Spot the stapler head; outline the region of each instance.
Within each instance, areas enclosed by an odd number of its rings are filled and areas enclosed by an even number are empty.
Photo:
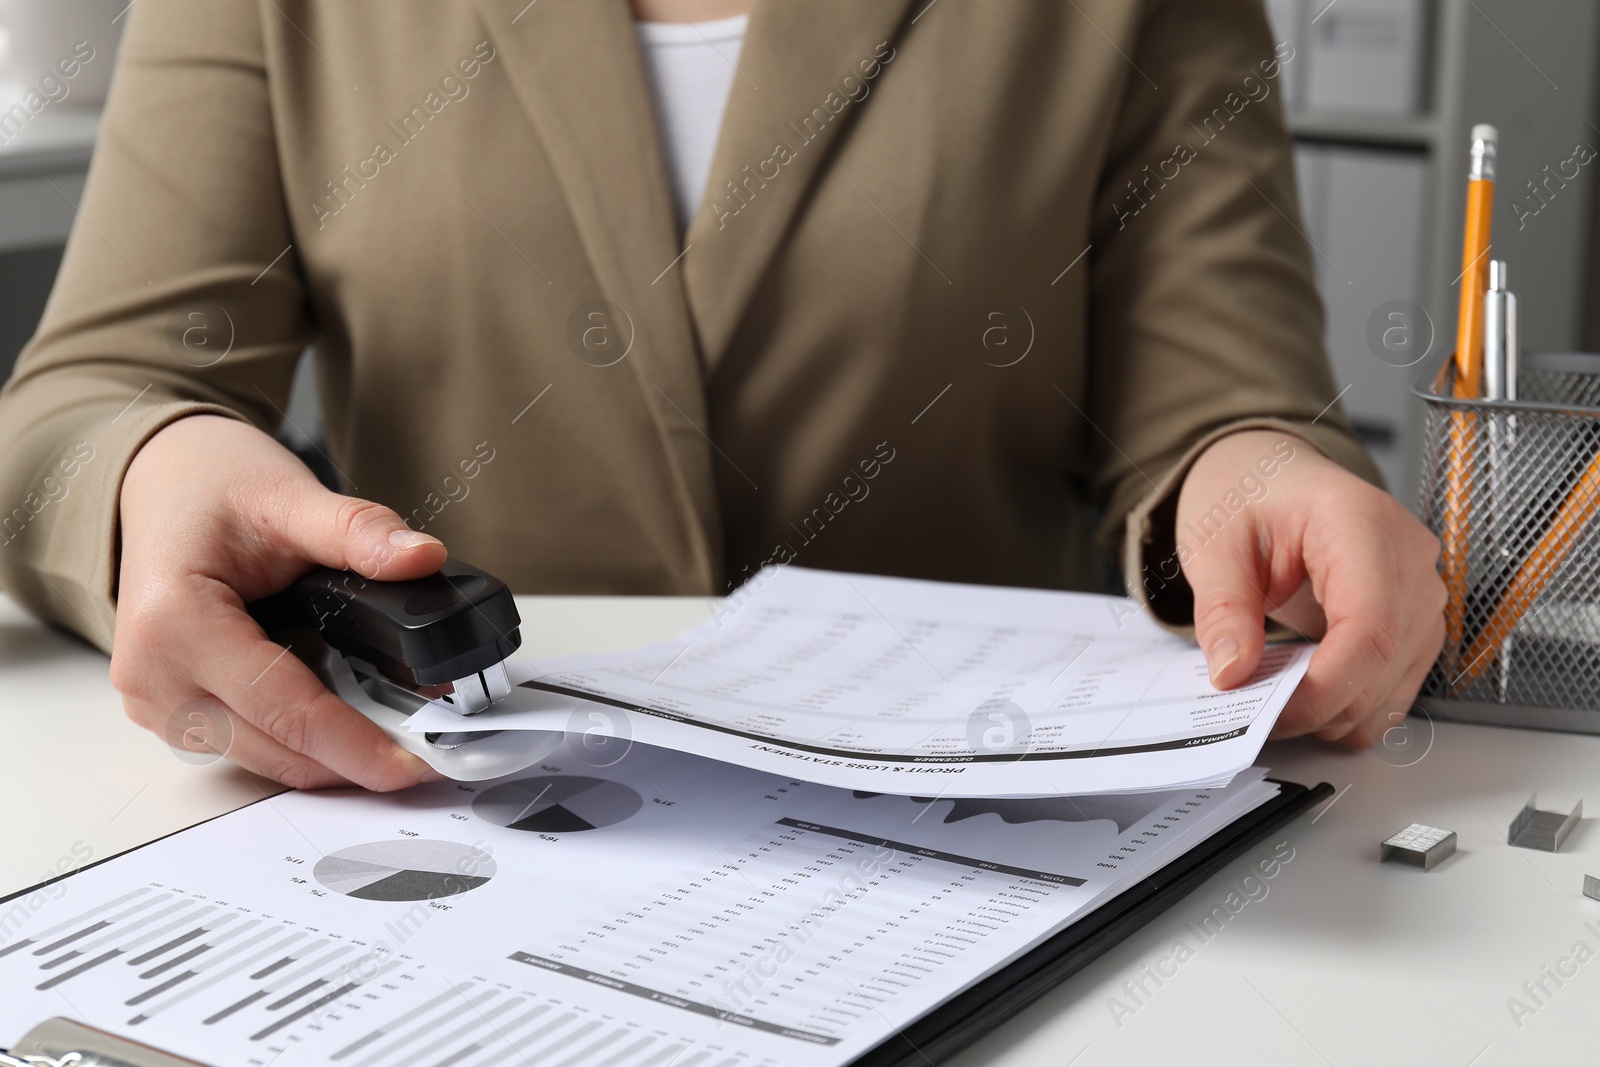
[[[391,739],[451,778],[471,781],[501,776],[533,764],[553,750],[560,736],[538,731],[471,730],[470,719],[512,692],[504,661],[521,646],[520,617],[509,589],[500,579],[451,558],[437,573],[416,580],[384,582],[367,579],[354,572],[315,567],[282,591],[248,605],[250,613],[272,639],[286,646],[309,665],[333,692],[377,724]],[[463,731],[447,733],[414,733],[405,728],[407,718],[434,699],[450,705],[463,717]]]

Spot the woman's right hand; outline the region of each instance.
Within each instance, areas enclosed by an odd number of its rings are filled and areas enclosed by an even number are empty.
[[[199,414],[170,423],[147,442],[129,465],[120,493],[121,558],[111,676],[131,720],[167,738],[174,717],[200,701],[227,709],[231,728],[226,757],[250,770],[303,790],[351,783],[376,790],[393,790],[440,777],[419,758],[393,744],[377,726],[326,689],[314,672],[267,637],[246,611],[245,604],[281,589],[316,564],[357,571],[369,579],[402,580],[426,576],[443,565],[447,553],[439,539],[410,530],[397,514],[384,506],[327,491],[295,456],[266,434],[241,421]]]

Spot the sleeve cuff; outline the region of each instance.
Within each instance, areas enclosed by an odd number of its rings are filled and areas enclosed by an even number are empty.
[[[88,458],[81,460],[81,474],[68,485],[78,507],[60,512],[47,530],[41,529],[26,550],[34,562],[23,565],[38,581],[10,590],[41,616],[76,632],[109,654],[114,640],[120,549],[119,499],[122,483],[132,459],[152,436],[175,421],[194,415],[209,414],[243,420],[241,413],[219,405],[186,401],[165,401],[123,412],[82,432],[78,454],[89,448]]]

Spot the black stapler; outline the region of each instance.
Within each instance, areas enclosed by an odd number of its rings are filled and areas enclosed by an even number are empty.
[[[451,558],[435,574],[409,581],[374,581],[352,571],[315,567],[282,591],[249,604],[249,612],[270,637],[304,660],[335,694],[380,726],[390,738],[451,778],[472,781],[500,776],[533,764],[553,750],[553,739],[548,732],[473,730],[469,719],[512,693],[504,661],[521,645],[520,618],[510,591],[502,580]],[[406,729],[406,719],[433,699],[447,703],[463,716],[462,732],[417,734]]]

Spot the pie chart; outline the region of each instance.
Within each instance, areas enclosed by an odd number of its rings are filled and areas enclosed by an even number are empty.
[[[422,901],[462,894],[488,882],[497,869],[494,859],[482,850],[448,841],[425,839],[410,839],[367,843],[340,849],[319,859],[312,874],[323,887],[351,898],[380,901]]]
[[[485,820],[510,829],[543,833],[564,833],[590,830],[622,822],[639,811],[643,805],[642,796],[628,787],[606,779],[576,776],[543,776],[513,781],[490,787],[472,801],[473,812]]]

